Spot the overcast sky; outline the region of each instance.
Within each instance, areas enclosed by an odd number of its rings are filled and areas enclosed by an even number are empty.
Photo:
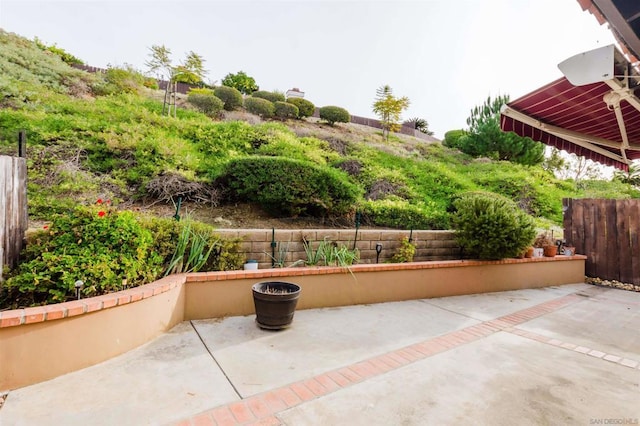
[[[571,55],[613,43],[613,38],[605,26],[599,26],[595,18],[582,10],[576,0],[433,0],[411,1],[333,1],[311,0],[281,1],[68,1],[0,0],[0,27],[31,39],[36,36],[48,44],[56,44],[93,66],[130,64],[144,72],[150,45],[163,44],[170,49],[175,63],[183,59],[189,50],[204,56],[209,81],[220,81],[227,73],[242,70],[255,78],[261,89],[283,91],[298,86],[316,106],[338,105],[357,115],[374,117],[371,107],[377,87],[389,84],[396,96],[408,96],[412,104],[402,118],[418,117],[427,119],[436,136],[442,138],[446,131],[464,127],[470,110],[489,95],[508,94],[514,99],[562,76],[556,65]]]

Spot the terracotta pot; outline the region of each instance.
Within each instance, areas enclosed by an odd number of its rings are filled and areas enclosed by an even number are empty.
[[[525,252],[524,257],[527,258],[532,258],[534,253],[534,249],[533,247],[529,247]]]
[[[543,247],[543,252],[545,257],[555,257],[557,254],[557,246],[553,245],[549,245],[551,246],[547,246]]]

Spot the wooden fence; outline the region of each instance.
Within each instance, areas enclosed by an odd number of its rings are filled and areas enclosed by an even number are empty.
[[[24,236],[28,225],[26,180],[27,174],[26,159],[18,157],[0,156],[0,273],[2,265],[16,266],[20,252],[24,244]]]
[[[576,247],[576,252],[587,256],[585,271],[587,276],[640,285],[640,242],[638,238],[638,233],[640,226],[640,200],[574,199],[563,199],[564,215],[564,236],[567,243]]]

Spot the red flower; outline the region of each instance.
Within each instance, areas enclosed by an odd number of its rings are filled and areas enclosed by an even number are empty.
[[[48,225],[44,225],[43,228],[44,230],[45,228],[45,230],[49,228],[49,226]]]
[[[99,211],[98,214],[99,217],[101,217],[105,216],[106,213],[103,211]]]
[[[101,203],[102,205],[103,201],[100,197],[96,202],[96,204],[100,205]]]
[[[109,199],[105,201],[105,203],[107,206],[111,204],[111,200]]]

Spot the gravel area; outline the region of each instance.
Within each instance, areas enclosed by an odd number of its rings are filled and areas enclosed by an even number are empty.
[[[606,280],[599,278],[585,277],[585,283],[605,287],[616,288],[624,290],[631,291],[640,292],[640,286],[632,284],[619,282],[614,280]]]

